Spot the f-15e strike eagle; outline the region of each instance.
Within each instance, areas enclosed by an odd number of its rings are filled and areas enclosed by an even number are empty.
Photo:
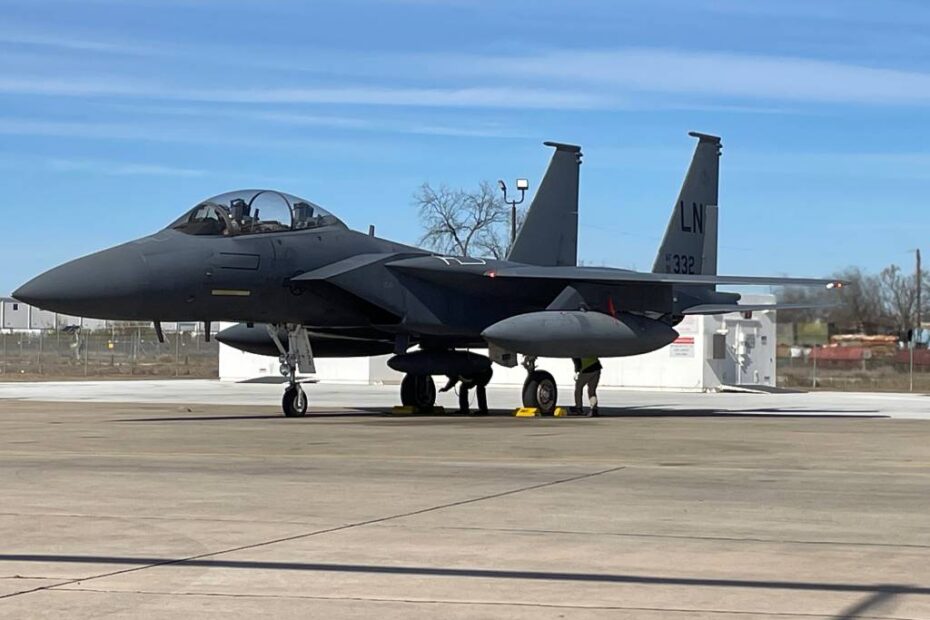
[[[678,335],[674,327],[687,315],[785,308],[777,305],[739,305],[740,294],[716,291],[717,285],[836,285],[831,280],[717,275],[718,190],[720,138],[692,132],[698,143],[651,272],[577,266],[577,247],[580,146],[546,142],[556,150],[506,260],[442,255],[352,230],[336,217],[308,200],[272,190],[235,191],[202,201],[162,231],[64,264],[29,281],[12,295],[23,302],[65,314],[105,319],[153,321],[161,339],[161,321],[238,322],[216,338],[243,350],[280,357],[282,373],[288,380],[282,406],[286,416],[304,416],[308,402],[297,373],[315,373],[314,358],[394,354],[388,365],[405,374],[400,391],[403,405],[431,407],[437,397],[432,375],[489,377],[492,361],[512,368],[523,354],[527,376],[522,394],[523,404],[549,414],[556,408],[557,388],[551,374],[535,367],[536,357],[631,356],[669,345]],[[488,357],[467,350],[489,347]]]

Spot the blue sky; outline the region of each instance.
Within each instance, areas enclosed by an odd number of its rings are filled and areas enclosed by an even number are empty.
[[[242,187],[272,187],[307,197],[361,230],[374,223],[380,235],[414,243],[420,232],[411,195],[422,181],[472,187],[483,181],[527,176],[535,186],[549,158],[543,139],[583,144],[580,257],[587,263],[648,269],[693,148],[689,129],[722,135],[720,273],[824,275],[852,263],[874,271],[890,263],[911,265],[909,251],[925,243],[930,165],[930,5],[922,1],[673,0],[344,0],[336,2],[226,0],[2,0],[0,28],[0,171],[5,229],[0,246],[0,293],[65,260],[155,231],[204,197]]]

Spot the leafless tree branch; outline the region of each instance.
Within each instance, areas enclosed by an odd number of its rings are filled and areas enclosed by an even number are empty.
[[[469,191],[462,189],[454,190],[443,184],[436,188],[425,182],[414,195],[413,200],[418,212],[424,232],[420,239],[421,244],[436,251],[452,255],[468,255],[472,253],[478,256],[500,259],[505,257],[509,248],[509,210],[493,184],[485,181],[475,190]]]

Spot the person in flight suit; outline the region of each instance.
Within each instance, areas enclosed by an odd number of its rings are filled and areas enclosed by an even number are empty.
[[[585,357],[583,358],[573,358],[575,373],[575,406],[572,412],[581,416],[584,412],[582,397],[583,390],[587,385],[588,396],[590,407],[590,416],[599,416],[598,400],[596,391],[602,370],[602,365],[597,357]]]

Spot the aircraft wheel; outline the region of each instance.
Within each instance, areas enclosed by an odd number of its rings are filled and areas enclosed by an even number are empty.
[[[430,375],[406,374],[401,384],[401,399],[402,405],[425,409],[433,407],[436,399],[436,389],[434,381]]]
[[[534,371],[529,374],[524,384],[522,397],[524,407],[538,408],[540,415],[551,415],[555,412],[558,394],[556,384],[553,377],[550,373],[543,371]]]
[[[285,391],[282,401],[282,409],[286,417],[302,417],[306,415],[308,407],[308,398],[302,389],[298,387],[288,387]]]

